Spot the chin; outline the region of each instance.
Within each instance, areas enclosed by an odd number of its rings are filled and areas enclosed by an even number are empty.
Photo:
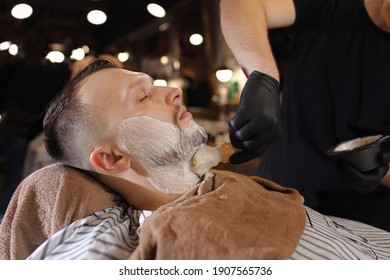
[[[190,126],[192,122],[195,122],[192,116],[191,117],[187,117],[182,119],[179,121],[179,125],[177,125],[181,128],[179,129],[186,129]]]
[[[200,179],[191,169],[191,163],[184,161],[178,164],[169,166],[161,166],[149,169],[148,172],[147,180],[152,186],[156,190],[163,193],[170,194],[183,194],[194,187],[198,182],[199,184]]]

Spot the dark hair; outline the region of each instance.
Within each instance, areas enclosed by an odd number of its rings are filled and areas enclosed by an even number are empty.
[[[100,70],[108,68],[118,68],[115,64],[106,59],[95,59],[76,76],[66,84],[62,90],[49,104],[46,110],[43,122],[44,141],[46,150],[54,160],[79,168],[89,170],[91,166],[89,160],[89,154],[91,151],[88,147],[95,144],[98,134],[99,128],[95,118],[96,114],[91,109],[81,102],[80,98],[77,94],[79,89],[86,77]]]

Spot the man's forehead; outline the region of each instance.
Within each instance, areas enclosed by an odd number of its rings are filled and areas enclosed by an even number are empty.
[[[112,84],[115,80],[117,84],[120,80],[134,79],[135,80],[140,79],[145,77],[150,78],[149,76],[141,72],[136,72],[124,69],[116,68],[105,68],[92,73],[86,77],[83,82],[81,82],[80,88],[81,92],[83,88],[93,89],[94,88],[100,88]]]
[[[100,87],[106,84],[115,83],[119,86],[122,82],[128,83],[135,86],[144,83],[153,83],[153,79],[145,73],[141,72],[137,72],[124,69],[116,68],[107,68],[98,71],[94,73],[89,77],[85,78],[85,83],[90,85],[87,86],[90,87],[92,83],[94,86],[92,87]]]
[[[145,73],[132,71],[124,69],[116,68],[106,68],[97,71],[87,76],[81,84],[79,88],[78,93],[84,101],[93,101],[98,93],[104,93],[105,96],[107,92],[119,91],[118,92],[123,91],[123,88],[127,88],[132,85],[137,85],[144,82],[151,82],[153,81],[151,77]]]
[[[111,75],[124,75],[137,77],[138,76],[143,76],[147,74],[145,74],[140,72],[136,72],[124,69],[118,68],[107,68],[96,71],[95,73],[93,73],[86,78],[87,79],[90,77],[96,76]]]

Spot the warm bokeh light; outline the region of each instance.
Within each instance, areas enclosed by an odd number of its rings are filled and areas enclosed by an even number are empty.
[[[203,36],[199,34],[195,33],[190,36],[189,40],[191,44],[196,46],[202,44],[203,42]]]
[[[83,45],[82,48],[86,54],[90,52],[90,49],[88,45]]]
[[[11,42],[9,41],[5,41],[1,43],[0,44],[0,51],[3,51],[9,49],[10,45],[11,47]]]
[[[216,75],[217,79],[221,82],[227,82],[232,78],[233,74],[232,70],[228,69],[221,69],[216,71]]]
[[[153,3],[151,3],[147,5],[147,9],[150,14],[156,17],[161,18],[165,17],[166,13],[165,9],[161,6],[157,4]]]
[[[85,52],[83,48],[80,48],[72,50],[72,54],[71,54],[70,58],[76,60],[80,60],[84,59],[85,55]]]
[[[160,32],[161,30],[161,32],[165,31],[170,28],[170,24],[169,22],[165,22],[165,23],[160,24],[158,28]]]
[[[157,86],[167,86],[167,81],[163,79],[157,79],[155,80],[154,81],[154,85]]]
[[[167,86],[172,87],[183,89],[185,85],[185,82],[183,78],[172,78],[174,79],[169,79],[167,83]]]
[[[59,51],[51,51],[47,54],[46,59],[53,63],[62,63],[65,59],[65,57],[63,53]]]
[[[92,10],[87,14],[87,18],[89,22],[95,25],[100,25],[106,22],[107,18],[107,16],[103,11],[99,10]]]
[[[20,19],[24,19],[29,17],[32,15],[33,11],[32,7],[30,5],[22,3],[23,4],[18,4],[13,7],[11,11],[11,15],[15,18]]]
[[[162,65],[167,65],[169,61],[169,60],[168,56],[162,56],[160,59],[160,61]]]
[[[18,54],[18,50],[19,50],[17,45],[15,44],[11,44],[9,48],[8,47],[8,51],[11,55],[16,56]]]
[[[174,61],[173,66],[175,70],[179,70],[181,66],[181,65],[180,61],[176,61],[178,60]]]
[[[60,43],[56,43],[58,42],[54,43],[50,43],[49,46],[51,50],[63,51],[66,50],[66,46],[64,44]]]
[[[118,61],[125,62],[129,59],[130,55],[128,52],[122,52],[118,53],[117,58],[120,60]]]

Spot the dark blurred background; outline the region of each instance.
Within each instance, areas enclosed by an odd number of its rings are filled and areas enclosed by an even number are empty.
[[[0,192],[0,215],[4,210],[12,193],[21,180],[35,169],[46,164],[44,160],[36,165],[36,159],[43,156],[40,135],[42,129],[41,124],[45,107],[51,98],[58,93],[70,77],[72,65],[87,56],[109,55],[118,60],[122,67],[130,70],[146,72],[154,78],[165,81],[169,85],[181,87],[184,93],[184,102],[197,120],[206,127],[211,145],[228,140],[227,129],[227,121],[234,113],[239,101],[239,96],[246,79],[226,45],[220,30],[219,19],[219,0],[53,0],[28,0],[24,1],[2,0],[0,4]],[[271,38],[275,45],[275,55],[281,67],[287,54],[288,46],[288,39],[283,30],[271,31]],[[21,2],[30,5],[33,11],[30,17],[22,19],[15,18],[11,13],[14,7]],[[86,20],[90,10],[99,10],[104,12],[107,18],[103,24],[95,25]],[[157,17],[148,12],[147,7],[149,3],[159,4],[167,13],[161,17]],[[232,76],[226,81],[219,81],[216,77],[216,69],[227,68],[232,71]],[[251,174],[257,163],[249,164],[236,171]],[[26,154],[32,157],[35,165],[26,170]],[[201,35],[201,41],[197,43],[190,42],[190,37],[195,34]],[[56,62],[48,54],[54,51],[61,56]]]

